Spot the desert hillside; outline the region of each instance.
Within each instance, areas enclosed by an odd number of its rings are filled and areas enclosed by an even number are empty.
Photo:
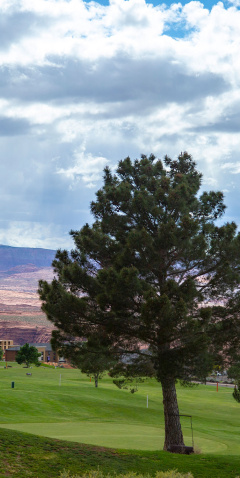
[[[23,344],[27,342],[47,342],[50,340],[52,327],[41,310],[41,304],[37,295],[38,283],[40,279],[51,281],[53,277],[53,271],[51,265],[53,259],[55,255],[55,251],[50,250],[27,248],[19,248],[4,246],[0,246],[0,339],[12,339],[15,344]]]
[[[34,248],[30,248],[12,247],[8,246],[0,245],[0,271],[8,271],[12,268],[23,265],[24,266],[30,264],[34,265],[39,268],[50,267],[55,255],[55,251],[46,249]]]

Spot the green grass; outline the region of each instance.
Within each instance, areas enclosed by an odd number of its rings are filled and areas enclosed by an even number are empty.
[[[130,471],[153,475],[158,471],[166,471],[177,468],[180,473],[192,472],[194,478],[234,478],[240,474],[240,456],[231,457],[210,455],[192,455],[188,456],[171,454],[162,451],[157,452],[126,450],[118,450],[76,443],[45,438],[5,429],[0,429],[0,478],[10,477],[23,478],[29,477],[38,478],[59,478],[61,472],[67,470],[73,475],[80,475],[89,470],[101,470],[104,474],[125,473]]]
[[[75,473],[79,473],[84,469],[100,466],[107,473],[110,469],[124,474],[129,470],[154,473],[158,470],[166,470],[176,468],[182,472],[191,471],[195,477],[234,477],[240,474],[240,442],[239,438],[240,426],[240,406],[232,399],[232,390],[224,387],[217,392],[215,386],[200,386],[192,388],[178,387],[180,413],[193,415],[194,443],[203,454],[186,457],[162,452],[164,431],[161,386],[152,379],[142,384],[138,393],[132,394],[125,390],[119,390],[112,384],[112,380],[107,376],[100,382],[99,388],[95,389],[94,384],[77,370],[59,369],[44,367],[27,369],[12,363],[12,368],[6,369],[0,365],[0,440],[0,462],[15,469],[9,474],[0,476],[31,476],[37,477],[48,476],[44,473],[51,465],[51,477],[57,477],[64,467]],[[191,445],[191,433],[189,419],[183,417],[182,422],[186,445]],[[31,467],[31,475],[29,470],[30,464],[34,460],[42,462],[41,474]],[[101,450],[80,444],[99,445]],[[149,398],[149,409],[145,408],[147,394]],[[106,450],[101,447],[115,448],[119,451]],[[66,440],[64,442],[52,440],[57,438]],[[27,376],[26,372],[31,372],[33,376]],[[21,434],[23,431],[34,435]],[[12,381],[16,385],[11,388]],[[212,474],[207,474],[210,468]],[[0,468],[2,474],[4,468]]]
[[[95,389],[94,384],[77,370],[42,368],[31,368],[32,376],[26,376],[27,369],[21,367],[14,364],[13,368],[0,368],[0,381],[1,385],[0,400],[0,426],[22,431],[55,438],[65,439],[102,446],[110,446],[129,449],[154,450],[162,449],[164,434],[161,386],[151,379],[143,384],[135,395],[125,390],[119,390],[112,384],[112,380],[108,376],[102,380],[98,389]],[[187,388],[178,387],[180,413],[193,415],[194,442],[203,452],[223,454],[240,454],[240,406],[232,399],[232,390],[224,387],[216,391],[216,387],[201,385],[193,388]],[[189,418],[182,421],[186,444],[191,444],[191,434]],[[149,409],[146,408],[146,399],[149,395]],[[15,381],[15,389],[11,388],[11,381]]]

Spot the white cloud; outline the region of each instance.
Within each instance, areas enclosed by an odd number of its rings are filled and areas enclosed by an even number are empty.
[[[232,174],[239,174],[240,172],[240,161],[236,161],[238,162],[228,162],[220,166],[221,169],[223,170],[227,170]]]
[[[37,247],[56,250],[58,248],[67,248],[71,249],[73,245],[71,238],[69,236],[68,231],[63,231],[62,226],[54,224],[46,224],[34,222],[27,222],[11,221],[3,226],[0,221],[0,244],[8,245],[8,244],[14,247]]]
[[[86,153],[85,148],[86,147],[82,147],[80,151],[75,150],[73,156],[74,161],[74,165],[70,167],[58,169],[57,173],[65,176],[69,180],[74,184],[80,180],[84,182],[88,188],[92,188],[96,185],[97,181],[101,178],[103,174],[103,170],[109,161],[105,157],[99,156],[94,157],[91,153]]]
[[[204,187],[222,188],[239,194],[239,186],[234,178],[239,172],[240,142],[239,136],[240,82],[240,13],[236,0],[228,8],[220,2],[208,9],[203,3],[192,1],[184,5],[176,3],[169,7],[163,4],[155,6],[142,0],[111,0],[108,6],[80,0],[7,0],[0,2],[0,136],[2,195],[7,206],[3,213],[5,220],[8,213],[12,226],[7,227],[8,236],[0,236],[0,241],[16,241],[33,245],[58,242],[63,230],[81,226],[87,215],[88,205],[93,196],[93,189],[100,186],[104,165],[115,166],[118,160],[128,155],[134,158],[152,152],[162,158],[166,153],[175,157],[180,151],[187,150],[192,154],[204,176]],[[14,240],[14,230],[19,232]],[[79,204],[84,205],[79,213]],[[31,230],[30,221],[34,223]]]

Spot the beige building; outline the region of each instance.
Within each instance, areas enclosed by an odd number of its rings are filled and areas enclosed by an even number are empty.
[[[4,351],[10,347],[13,346],[13,340],[0,340],[0,348]]]

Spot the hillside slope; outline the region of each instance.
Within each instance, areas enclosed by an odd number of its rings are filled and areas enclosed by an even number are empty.
[[[27,342],[48,342],[51,336],[52,326],[41,310],[41,304],[37,292],[39,279],[43,279],[50,282],[53,278],[53,271],[51,264],[55,256],[55,251],[42,249],[25,248],[21,248],[5,246],[0,245],[0,340],[11,339],[16,344],[21,345]]]
[[[51,264],[55,256],[56,251],[47,249],[33,248],[12,247],[10,246],[0,245],[0,271],[6,271],[17,266],[23,265],[32,264],[39,268],[52,266]]]

